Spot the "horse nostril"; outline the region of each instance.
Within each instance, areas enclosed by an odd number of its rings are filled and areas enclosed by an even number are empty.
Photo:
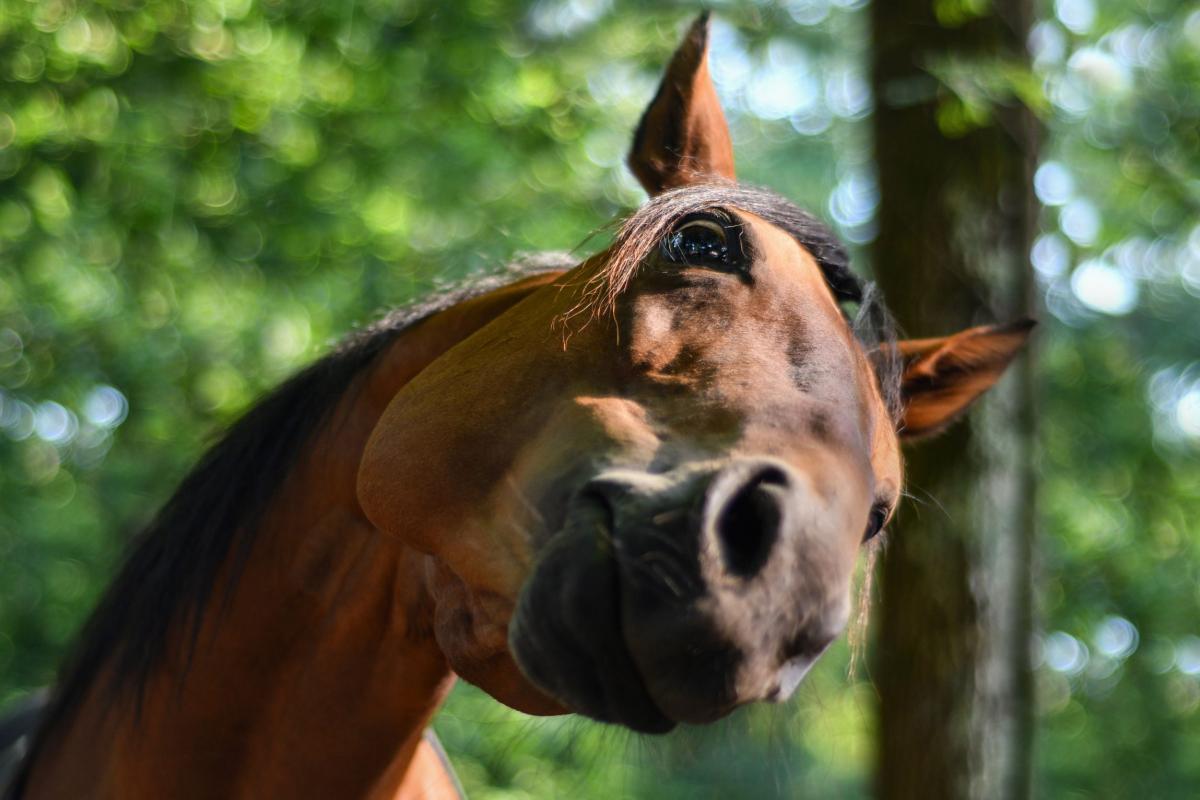
[[[782,496],[788,484],[787,475],[778,467],[768,466],[753,474],[727,498],[716,519],[715,530],[725,567],[740,578],[750,578],[757,574],[765,564],[779,535],[783,515]]]

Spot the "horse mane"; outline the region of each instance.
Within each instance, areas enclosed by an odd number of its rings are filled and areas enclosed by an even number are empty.
[[[20,797],[27,771],[43,741],[86,697],[104,671],[109,703],[132,693],[139,710],[147,679],[166,657],[174,625],[187,625],[188,635],[182,655],[186,673],[203,622],[218,590],[228,599],[256,542],[262,517],[296,460],[356,379],[398,336],[435,314],[522,277],[567,268],[576,262],[564,253],[543,253],[519,259],[500,273],[440,291],[428,299],[396,309],[372,325],[351,334],[330,353],[285,381],[233,424],[184,479],[149,524],[133,539],[120,569],[80,633],[63,669],[24,763],[7,796]],[[217,587],[219,575],[228,567],[226,586]]]

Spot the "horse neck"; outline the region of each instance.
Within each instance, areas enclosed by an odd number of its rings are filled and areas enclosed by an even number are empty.
[[[434,359],[555,276],[545,275],[518,282],[443,311],[403,333],[351,385],[325,427],[316,434],[264,514],[250,554],[227,601],[213,593],[224,610],[207,614],[184,677],[181,657],[170,657],[145,685],[140,714],[125,701],[112,707],[96,688],[43,749],[32,767],[25,797],[161,797],[393,797],[400,791],[424,729],[454,679],[431,633],[432,604],[424,576],[434,567],[430,559],[370,526],[355,497],[356,472],[368,436],[394,394]],[[183,632],[171,651],[181,652]]]

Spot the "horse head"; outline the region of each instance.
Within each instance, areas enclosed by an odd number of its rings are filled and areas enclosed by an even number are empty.
[[[848,621],[856,553],[887,524],[903,492],[901,441],[939,431],[996,381],[1028,336],[1029,323],[976,328],[943,338],[896,342],[877,294],[849,271],[846,254],[826,226],[780,197],[736,183],[730,135],[707,69],[707,19],[702,16],[685,36],[637,130],[628,162],[651,199],[622,224],[611,246],[546,285],[438,358],[395,396],[372,434],[359,471],[358,498],[372,523],[424,553],[437,644],[454,670],[507,704],[536,714],[570,710],[646,732],[713,720],[750,701],[785,699]]]

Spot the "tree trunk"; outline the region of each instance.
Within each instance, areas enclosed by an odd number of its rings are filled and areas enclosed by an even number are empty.
[[[1021,798],[1029,795],[1032,721],[1030,646],[1032,632],[1031,563],[1033,528],[1032,423],[1028,359],[1021,359],[971,416],[935,440],[907,449],[909,499],[891,529],[882,571],[881,627],[873,672],[881,697],[876,791],[881,798]],[[1029,252],[1037,212],[1031,189],[1036,143],[1035,121],[1003,84],[1001,65],[1028,69],[1026,43],[1031,13],[1029,1],[877,0],[872,4],[876,150],[880,188],[879,229],[873,252],[875,272],[901,328],[910,336],[942,335],[973,325],[1028,316]]]

